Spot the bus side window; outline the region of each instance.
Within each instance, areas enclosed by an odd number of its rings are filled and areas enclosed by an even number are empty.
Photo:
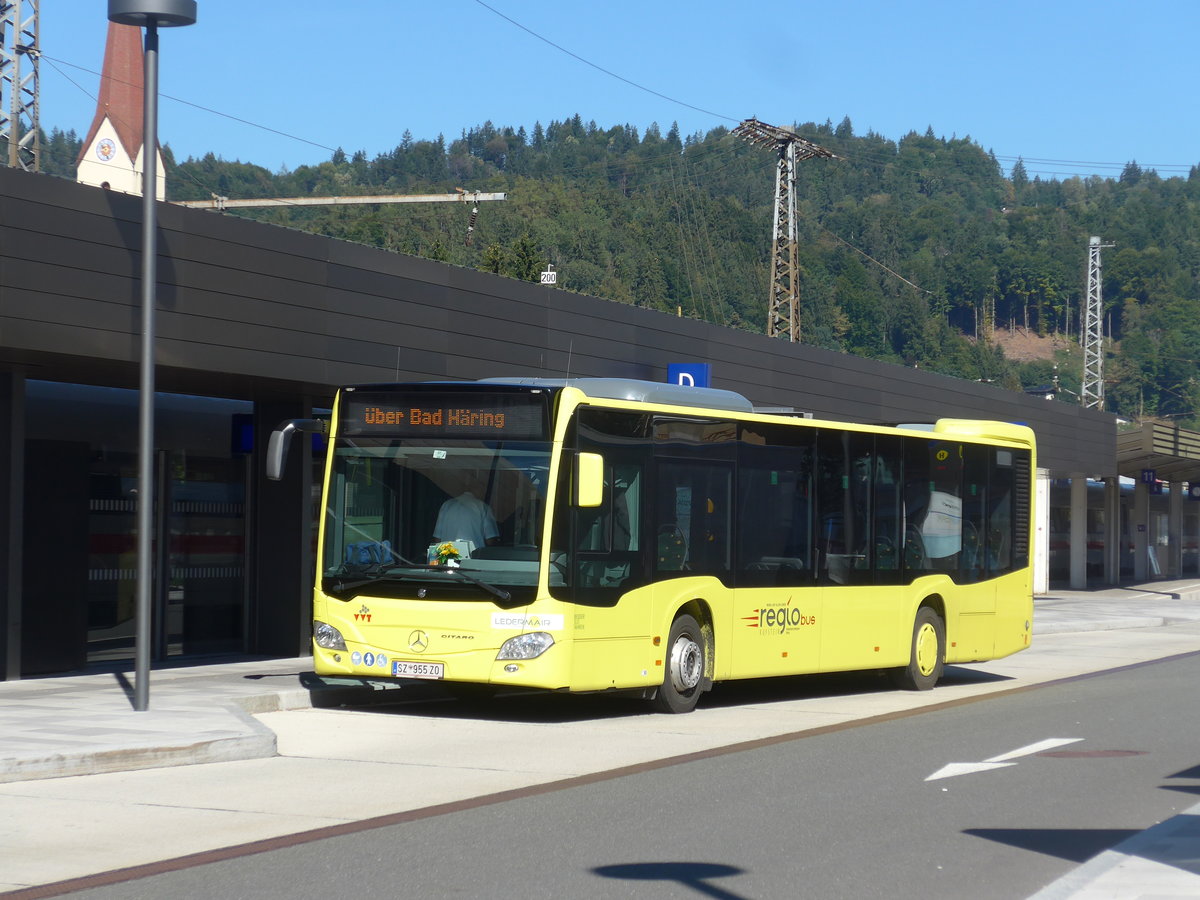
[[[988,493],[988,472],[991,450],[986,447],[975,445],[964,445],[964,456],[962,546],[959,562],[959,580],[965,583],[976,582],[986,577],[986,509]]]
[[[872,564],[873,550],[871,545],[873,436],[831,429],[819,432],[817,446],[816,489],[820,515],[819,554],[820,578],[827,584],[862,584],[873,582]]]
[[[962,548],[962,472],[963,466],[962,445],[951,441],[935,441],[927,443],[931,473],[928,505],[921,527],[930,569],[946,572],[956,572],[958,565],[959,555]]]
[[[645,507],[646,461],[650,454],[648,415],[595,408],[581,407],[572,430],[567,433],[566,444],[573,444],[582,452],[599,454],[604,458],[602,502],[598,507],[577,507],[562,499],[570,496],[570,466],[564,468],[555,512],[551,559],[565,569],[564,580],[572,584],[575,602],[604,606],[614,605],[623,593],[646,583],[649,569],[645,556],[654,541],[644,535]]]
[[[1012,498],[1017,486],[1018,469],[1013,462],[1019,458],[1024,464],[1024,472],[1028,473],[1028,455],[1018,456],[1017,452],[1006,450],[994,450],[997,465],[993,467],[987,502],[986,544],[986,561],[988,574],[996,576],[1014,569],[1013,544],[1014,527]]]
[[[874,554],[875,584],[895,584],[900,582],[901,558],[903,549],[901,485],[902,444],[900,438],[879,436],[876,439],[876,451],[874,467],[874,489],[872,550]]]
[[[619,587],[629,578],[640,544],[641,466],[630,464],[615,464],[605,470],[602,505],[592,508],[580,508],[575,512],[578,518],[576,551],[579,561],[579,585],[596,587]]]
[[[902,564],[908,579],[924,573],[929,567],[921,526],[928,508],[931,489],[928,446],[929,442],[922,438],[909,437],[904,440],[905,446],[903,476],[904,480],[903,503],[903,541]]]
[[[736,497],[739,506],[736,556],[737,584],[748,587],[786,586],[806,586],[812,583],[811,549],[812,535],[812,454],[813,430],[764,425],[743,426],[739,449],[739,478]]]
[[[724,576],[730,571],[731,503],[732,466],[720,463],[662,460],[657,466],[656,531],[659,551],[656,555],[656,570],[663,572],[685,571]]]

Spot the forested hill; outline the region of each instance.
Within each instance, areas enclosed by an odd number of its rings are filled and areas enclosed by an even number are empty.
[[[1090,235],[1116,245],[1104,251],[1106,409],[1133,418],[1161,416],[1186,426],[1200,426],[1200,165],[1184,177],[1163,178],[1130,162],[1118,178],[1030,179],[1019,162],[1007,179],[996,158],[973,141],[912,132],[897,141],[875,134],[855,135],[849,122],[799,125],[797,131],[839,157],[804,161],[798,166],[802,337],[806,343],[968,378],[994,381],[1016,390],[1059,382],[1059,400],[1076,403],[1082,362],[1078,341]],[[775,159],[772,152],[750,145],[723,128],[682,138],[677,128],[600,127],[577,116],[529,130],[483,124],[451,142],[415,140],[407,131],[393,151],[374,157],[338,150],[328,162],[281,172],[213,157],[167,162],[171,199],[238,198],[470,191],[507,191],[508,201],[483,203],[468,245],[469,205],[447,204],[330,207],[240,211],[240,215],[533,281],[552,262],[562,288],[759,332],[765,330]],[[1020,363],[1006,358],[997,339],[1007,331],[1057,337],[1057,357]],[[72,177],[79,138],[56,130],[44,144],[43,169]]]

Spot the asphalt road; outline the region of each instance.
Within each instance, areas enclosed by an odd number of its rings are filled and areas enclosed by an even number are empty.
[[[717,750],[677,764],[631,771],[549,791],[532,790],[382,827],[351,829],[339,836],[194,866],[73,895],[87,898],[237,897],[565,897],[764,898],[825,897],[1023,898],[1106,848],[1194,803],[1200,788],[1200,723],[1194,689],[1200,681],[1200,653],[946,707],[733,750]],[[530,717],[553,722],[559,698],[542,696],[515,701]],[[592,714],[629,715],[628,706],[618,699],[598,701]],[[316,807],[335,784],[302,784]],[[713,701],[739,702],[737,691],[772,691],[771,684],[749,684]],[[368,715],[415,715],[420,710],[400,708]],[[853,679],[831,688],[855,690]]]

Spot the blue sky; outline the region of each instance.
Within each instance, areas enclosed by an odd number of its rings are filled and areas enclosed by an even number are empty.
[[[828,4],[777,0],[606,0],[594,3],[548,0],[326,0],[198,0],[198,24],[160,32],[160,137],[180,159],[209,152],[276,170],[321,162],[337,147],[374,155],[394,149],[407,128],[416,139],[451,138],[486,120],[515,127],[580,115],[602,126],[677,122],[685,135],[755,116],[771,124],[851,118],[856,134],[872,130],[892,139],[931,127],[938,136],[969,136],[1008,165],[1021,155],[1031,176],[1116,175],[1129,159],[1173,176],[1200,162],[1200,1],[1016,0],[997,5],[967,0],[842,0]],[[105,0],[41,0],[41,119],[43,127],[86,131],[93,116],[107,22]]]

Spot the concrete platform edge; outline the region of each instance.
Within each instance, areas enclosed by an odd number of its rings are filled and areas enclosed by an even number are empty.
[[[1190,808],[1131,837],[1098,855],[1030,897],[1029,900],[1066,900],[1073,897],[1195,896],[1200,887],[1200,873],[1196,869],[1196,841],[1200,833],[1200,802]],[[1180,893],[1140,893],[1149,879],[1138,871],[1142,866],[1173,866],[1179,869],[1177,878],[1187,883],[1179,883]]]
[[[222,738],[190,740],[184,734],[178,743],[156,742],[109,749],[84,749],[77,752],[57,752],[44,755],[10,758],[0,773],[0,783],[7,783],[168,767],[272,757],[277,755],[277,737],[273,731],[258,721],[238,703],[219,704],[235,719],[244,733]]]

